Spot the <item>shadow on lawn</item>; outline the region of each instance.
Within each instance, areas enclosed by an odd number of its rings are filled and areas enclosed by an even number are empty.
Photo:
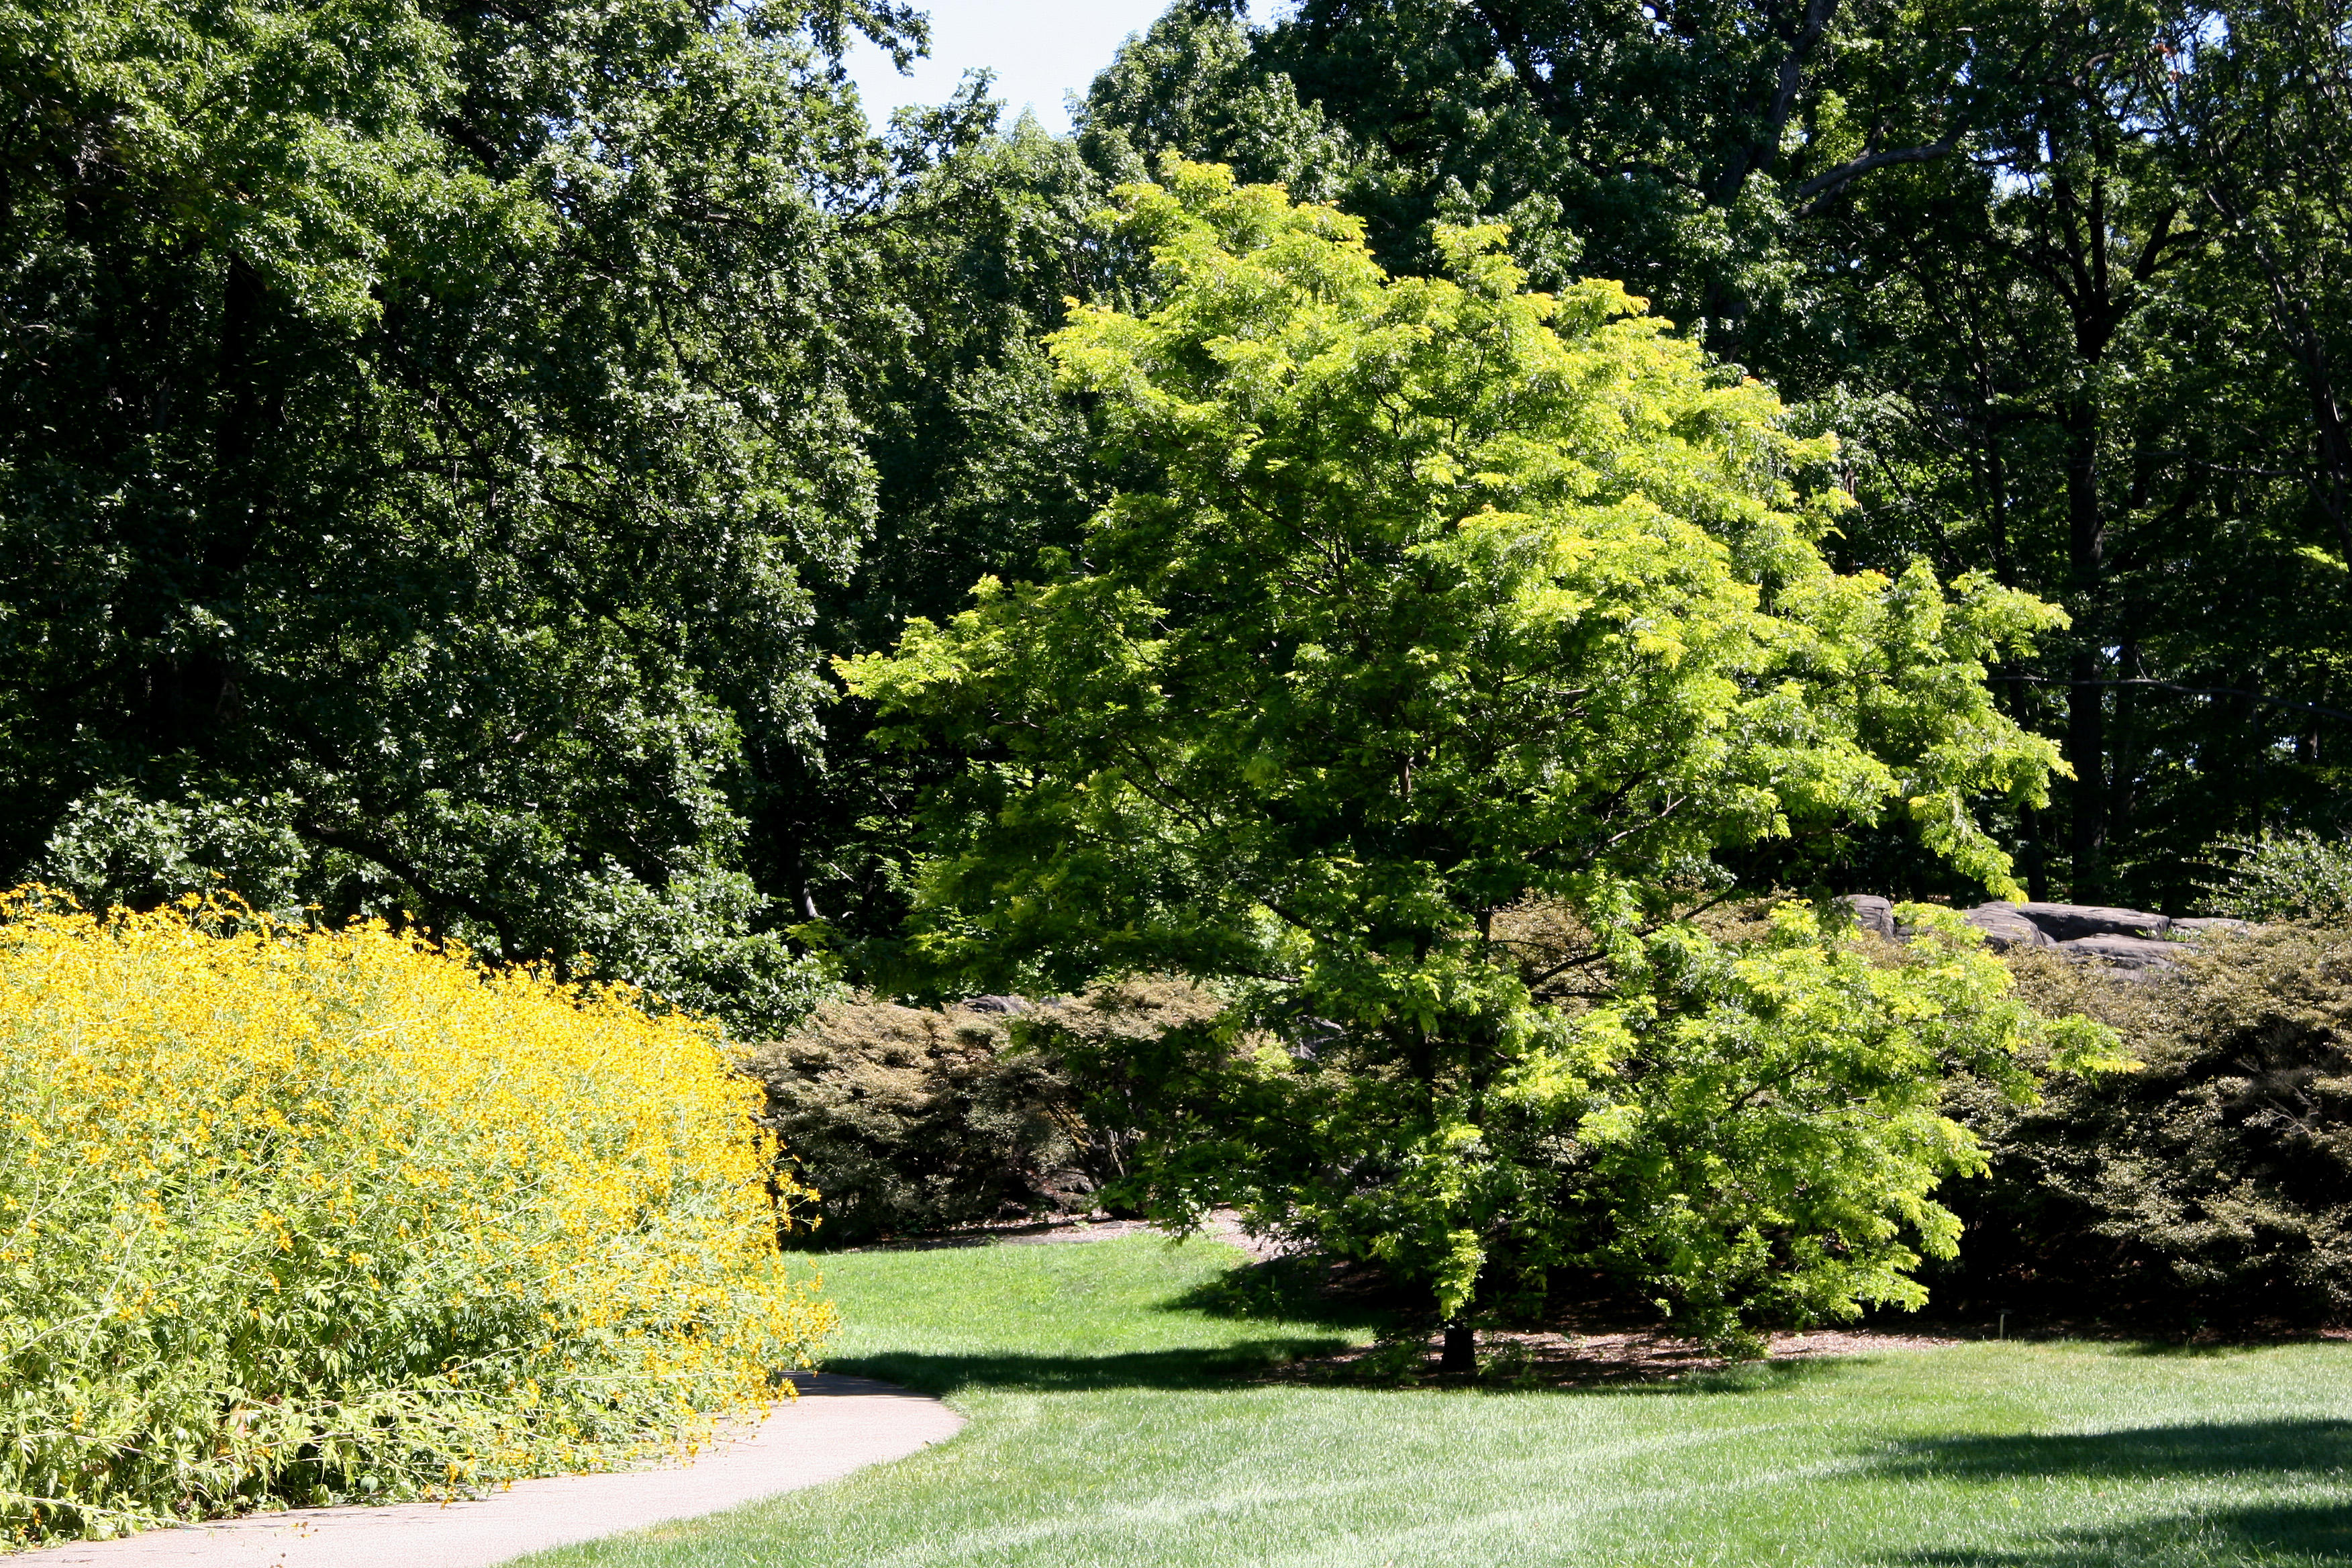
[[[1306,1357],[1332,1355],[1349,1348],[1349,1342],[1334,1338],[1273,1336],[1213,1349],[1188,1348],[1097,1356],[1003,1353],[940,1354],[895,1351],[827,1363],[824,1370],[884,1379],[922,1392],[948,1395],[971,1386],[1062,1391],[1126,1389],[1240,1391],[1251,1375]]]
[[[1918,1568],[2215,1568],[2219,1565],[2270,1564],[2279,1568],[2335,1568],[2352,1563],[2352,1506],[2333,1504],[2280,1505],[2229,1509],[2137,1522],[2110,1529],[2060,1532],[2043,1541],[2009,1549],[1972,1549],[1914,1553],[1901,1560]]]
[[[2104,1433],[1930,1439],[1908,1444],[1878,1461],[1875,1473],[1892,1479],[2001,1481],[2026,1479],[2158,1481],[2178,1478],[2243,1476],[2249,1479],[2340,1477],[2352,1463],[2352,1421],[2309,1419],[2187,1425]],[[2352,1502],[2278,1502],[2213,1510],[2061,1532],[2014,1546],[1919,1552],[1904,1560],[1925,1568],[2203,1568],[2214,1563],[2352,1564]]]
[[[1260,1320],[1338,1331],[1361,1330],[1382,1331],[1393,1325],[1409,1304],[1408,1299],[1376,1272],[1360,1265],[1309,1255],[1280,1258],[1238,1266],[1202,1281],[1162,1305],[1162,1310],[1196,1313],[1227,1321]]]
[[[1932,1438],[1901,1445],[1873,1467],[1882,1476],[1903,1479],[2005,1479],[2033,1477],[2140,1479],[2229,1474],[2268,1475],[2338,1472],[2352,1467],[2352,1420],[2293,1419],[2259,1422],[2197,1424],[2098,1433]]]
[[[824,1371],[877,1378],[944,1397],[974,1386],[1056,1392],[1087,1392],[1119,1389],[1237,1393],[1274,1385],[1375,1393],[1412,1388],[1453,1394],[1623,1397],[1757,1394],[1839,1376],[1853,1361],[1753,1363],[1670,1377],[1599,1378],[1533,1386],[1522,1381],[1360,1375],[1339,1358],[1362,1353],[1360,1344],[1335,1338],[1273,1335],[1218,1348],[1186,1348],[1097,1356],[979,1352],[956,1354],[891,1351],[826,1362]]]

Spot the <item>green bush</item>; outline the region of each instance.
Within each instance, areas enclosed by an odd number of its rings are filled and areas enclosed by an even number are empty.
[[[968,1004],[927,1010],[872,1002],[822,1006],[802,1030],[753,1052],[749,1066],[769,1093],[769,1121],[792,1151],[800,1178],[819,1190],[820,1241],[835,1246],[1095,1208],[1103,1187],[1123,1176],[1134,1136],[1115,1068],[1121,1042],[1212,1015],[1214,1004],[1186,985],[1153,982],[1109,988],[1076,1001],[1020,1004],[1017,1013]]]
[[[2247,921],[2302,921],[2338,924],[2352,922],[2352,842],[2325,840],[2306,828],[2290,834],[2225,837],[2214,848],[2233,858],[2226,876],[2209,889],[2221,913]]]
[[[2133,985],[2035,953],[2012,959],[2022,992],[2047,1016],[2083,1013],[2114,1026],[2144,1066],[2137,1072],[2053,1080],[2040,1103],[2021,1108],[1982,1090],[1965,1095],[1958,1112],[1984,1139],[1993,1167],[1988,1183],[1959,1184],[1954,1199],[1969,1221],[1958,1285],[1979,1299],[2083,1313],[2154,1313],[2179,1319],[2342,1320],[2352,1311],[2352,930],[2301,927],[2252,931],[2185,951],[2180,968]]]

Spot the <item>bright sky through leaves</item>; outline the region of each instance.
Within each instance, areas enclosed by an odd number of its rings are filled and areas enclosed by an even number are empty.
[[[887,123],[890,110],[904,104],[936,103],[950,96],[966,70],[982,67],[995,72],[994,94],[1006,102],[1008,124],[1025,106],[1033,108],[1046,130],[1058,133],[1069,129],[1063,94],[1081,93],[1128,37],[1150,27],[1168,0],[935,0],[928,8],[932,26],[931,53],[901,77],[880,51],[862,42],[849,61],[862,100],[877,127]],[[1271,0],[1255,0],[1251,13],[1263,20]]]

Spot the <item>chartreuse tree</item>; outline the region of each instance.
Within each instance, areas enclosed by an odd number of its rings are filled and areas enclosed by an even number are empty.
[[[1220,1203],[1422,1284],[1448,1324],[1448,1362],[1468,1362],[1475,1315],[1538,1288],[1553,1267],[1603,1264],[1645,1282],[1696,1331],[1737,1342],[1760,1313],[1811,1319],[1923,1298],[1906,1271],[1957,1232],[1932,1189],[1978,1156],[1937,1105],[1951,1075],[1976,1072],[2028,1093],[2027,1050],[2053,1032],[2007,994],[2004,971],[1935,915],[1899,956],[1792,905],[1757,941],[1726,944],[1674,916],[1713,880],[1711,854],[1832,818],[1902,817],[1953,865],[2007,893],[2010,867],[1970,815],[1981,797],[2038,798],[2057,759],[1988,700],[1982,661],[2061,620],[2053,609],[1982,580],[1834,574],[1819,551],[1843,498],[1811,476],[1833,443],[1792,437],[1769,389],[1719,370],[1613,283],[1531,294],[1491,228],[1446,231],[1444,278],[1391,279],[1371,259],[1356,220],[1210,167],[1171,163],[1166,184],[1125,187],[1117,226],[1156,259],[1158,305],[1143,315],[1082,307],[1051,344],[1063,379],[1097,408],[1101,443],[1153,472],[1099,510],[1078,550],[1029,583],[981,582],[972,609],[844,669],[910,737],[949,738],[979,760],[932,810],[935,843],[907,954],[940,984],[1069,987],[1109,975],[1180,972],[1231,996],[1223,1017],[1124,1064],[1151,1117],[1138,1186],[1160,1215],[1181,1222]],[[1523,940],[1534,910],[1584,934],[1585,952]],[[2055,1059],[2087,1065],[2101,1039],[2058,1028]]]

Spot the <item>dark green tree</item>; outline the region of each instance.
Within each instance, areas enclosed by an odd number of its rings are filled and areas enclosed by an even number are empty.
[[[984,79],[971,82],[954,103],[901,122],[900,165],[887,206],[842,237],[868,293],[887,305],[865,318],[854,395],[875,480],[874,520],[852,566],[818,587],[813,641],[828,655],[849,656],[888,646],[909,616],[943,616],[961,605],[981,575],[1034,574],[1041,549],[1070,546],[1108,489],[1108,472],[1089,444],[1079,403],[1055,387],[1041,337],[1061,322],[1069,299],[1117,293],[1123,286],[1116,257],[1092,222],[1109,189],[1071,145],[1025,120],[1001,133]],[[782,734],[760,757],[763,784],[750,847],[761,879],[844,952],[895,931],[906,910],[913,824],[923,788],[953,773],[956,755],[882,750],[871,743],[871,706],[834,689],[820,710],[821,744]]]
[[[594,952],[681,994],[770,1020],[795,1007],[811,977],[773,934],[770,901],[739,870],[751,749],[810,743],[824,689],[812,669],[813,579],[846,571],[871,514],[875,466],[855,411],[861,323],[879,309],[837,237],[884,202],[888,173],[836,64],[853,33],[903,54],[921,42],[920,19],[893,0],[729,6],[680,0],[586,5],[107,2],[8,7],[0,41],[0,857],[13,875],[79,872],[94,896],[152,894],[174,867],[221,869],[220,845],[254,893],[412,920],[515,959]]]

